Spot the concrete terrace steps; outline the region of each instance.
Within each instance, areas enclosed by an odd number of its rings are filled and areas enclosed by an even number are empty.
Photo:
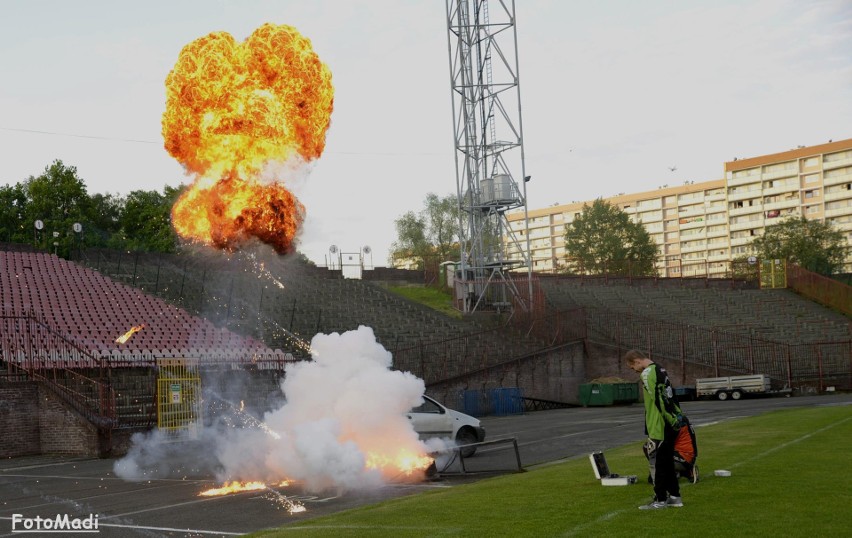
[[[542,286],[550,302],[557,308],[577,306],[597,307],[669,321],[675,321],[740,333],[750,333],[757,337],[793,342],[841,341],[852,338],[852,327],[845,317],[786,290],[761,290],[713,288],[695,288],[681,289],[668,286],[579,285],[567,279],[542,279]]]
[[[220,326],[263,340],[269,347],[287,350],[298,356],[306,356],[303,344],[294,343],[293,335],[307,342],[318,332],[341,332],[365,325],[372,327],[380,343],[390,350],[409,349],[426,343],[465,337],[485,330],[486,326],[470,319],[460,320],[448,317],[420,304],[407,300],[371,282],[338,278],[335,273],[302,266],[288,258],[274,257],[264,262],[264,272],[258,273],[257,268],[224,256],[205,256],[183,260],[178,256],[134,257],[136,283],[154,281],[159,294]],[[477,345],[489,351],[483,355],[495,363],[543,349],[542,343],[522,335],[490,335],[491,342],[473,336],[467,346]],[[476,368],[483,366],[478,354],[469,350]],[[182,294],[174,293],[180,286]],[[443,347],[448,350],[453,343]]]

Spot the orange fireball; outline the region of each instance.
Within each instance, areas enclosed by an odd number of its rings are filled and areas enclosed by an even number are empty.
[[[228,249],[251,237],[256,237],[283,253],[293,251],[293,241],[304,218],[304,207],[279,181],[287,178],[260,179],[276,163],[313,161],[322,154],[333,107],[333,90],[330,71],[312,49],[311,42],[291,26],[264,24],[240,45],[226,32],[212,33],[185,46],[166,81],[167,98],[162,127],[166,150],[196,176],[196,180],[174,205],[172,216],[176,231],[183,237]]]

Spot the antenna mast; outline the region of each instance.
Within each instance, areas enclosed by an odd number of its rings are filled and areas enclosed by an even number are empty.
[[[525,171],[514,0],[446,0],[457,187],[460,221],[460,271],[455,285],[456,298],[461,300],[464,312],[510,308],[519,305],[527,311],[532,307],[532,268],[530,252],[526,183],[529,179]],[[509,225],[505,212],[522,207],[525,215],[524,237],[518,238]],[[522,293],[508,272],[527,266],[528,293]]]

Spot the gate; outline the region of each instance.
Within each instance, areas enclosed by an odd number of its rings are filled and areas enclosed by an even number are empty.
[[[201,427],[201,406],[202,402],[201,381],[197,359],[171,359],[157,359],[157,425],[159,430],[175,440],[196,439]]]

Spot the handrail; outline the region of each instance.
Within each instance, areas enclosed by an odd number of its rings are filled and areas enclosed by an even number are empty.
[[[116,399],[114,389],[106,383],[88,377],[67,367],[69,363],[75,363],[79,367],[94,367],[103,371],[103,362],[75,343],[67,339],[30,311],[15,313],[7,310],[2,312],[2,318],[6,319],[23,320],[22,326],[25,334],[23,341],[28,348],[21,350],[15,349],[11,356],[3,358],[7,364],[9,374],[18,375],[24,374],[28,377],[42,383],[99,428],[110,429],[116,427]],[[44,331],[48,337],[49,343],[59,343],[50,347],[60,353],[60,360],[43,360],[39,357],[34,357],[36,347],[34,328]],[[81,390],[75,390],[59,380],[63,379]],[[68,358],[69,349],[74,357]],[[48,350],[42,346],[39,351]],[[49,371],[53,376],[46,375]]]

